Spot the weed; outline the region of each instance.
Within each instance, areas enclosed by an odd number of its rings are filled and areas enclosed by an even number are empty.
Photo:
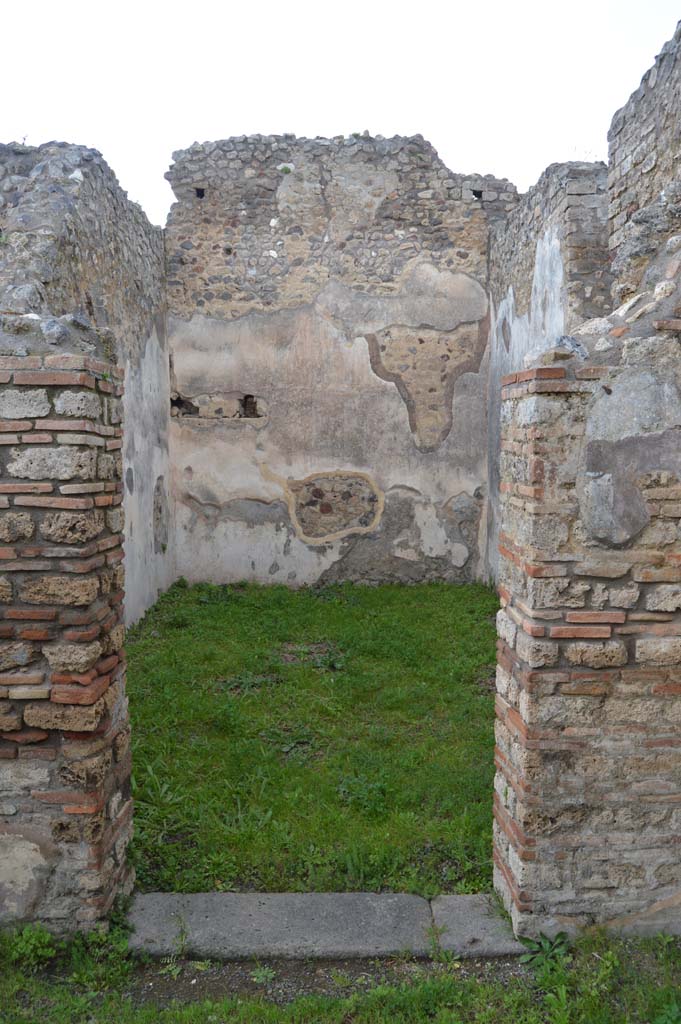
[[[128,948],[128,929],[116,925],[108,930],[96,929],[90,932],[76,935],[69,946],[69,967],[70,979],[76,986],[93,991],[105,991],[119,986],[127,980],[132,972],[134,964]]]
[[[653,1024],[681,1024],[681,1006],[675,999],[665,1007],[654,1019]]]
[[[179,978],[182,972],[182,964],[179,962],[176,954],[172,954],[161,958],[161,966],[159,973],[162,975],[170,978],[175,981]]]
[[[9,947],[9,959],[11,963],[27,973],[33,973],[47,965],[58,953],[59,945],[51,934],[41,924],[31,924],[25,926],[11,936]]]
[[[385,814],[387,809],[387,792],[385,782],[381,779],[372,779],[362,773],[343,777],[338,786],[338,792],[342,801],[359,809],[368,815],[378,815]]]
[[[352,978],[346,973],[332,967],[330,974],[333,984],[339,988],[346,988],[352,985]]]
[[[179,912],[172,915],[177,921],[177,935],[174,941],[175,948],[177,956],[183,956],[186,954],[189,936],[185,919]]]
[[[212,968],[213,964],[212,960],[206,960],[204,961],[191,961],[189,965],[192,969],[201,973],[206,972]]]
[[[445,951],[442,951],[441,940],[447,929],[446,925],[437,926],[434,922],[427,930],[426,935],[428,940],[430,951],[430,958],[439,962]]]
[[[252,981],[257,984],[263,985],[267,985],[272,983],[276,977],[276,972],[272,967],[258,964],[253,970],[250,975]]]
[[[553,939],[541,933],[538,939],[520,938],[521,943],[527,948],[528,952],[520,956],[519,962],[535,969],[540,969],[564,960],[569,954],[569,942],[567,933],[559,932]]]
[[[570,1002],[566,986],[561,984],[555,990],[546,994],[544,998],[544,1002],[550,1013],[551,1024],[570,1024]]]

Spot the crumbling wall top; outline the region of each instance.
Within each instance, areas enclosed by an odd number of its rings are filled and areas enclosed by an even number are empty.
[[[664,239],[681,230],[681,55],[681,21],[673,37],[665,44],[652,67],[644,75],[641,84],[628,101],[614,116],[608,135],[609,147],[609,196],[610,244],[613,271],[616,281],[614,292],[616,302],[621,302],[636,291],[646,264]]]
[[[167,230],[169,304],[173,314],[187,318],[195,314],[231,319],[283,305],[289,308],[310,303],[330,280],[345,282],[376,294],[393,294],[408,263],[421,256],[445,269],[464,272],[485,282],[487,273],[487,241],[490,221],[504,217],[517,198],[514,185],[490,176],[454,174],[446,168],[431,145],[421,137],[385,139],[358,135],[333,139],[299,139],[294,136],[251,136],[195,145],[177,154],[167,176],[179,201],[171,209]]]
[[[150,323],[164,297],[164,258],[162,230],[152,226],[139,206],[130,201],[99,152],[86,147],[52,141],[35,148],[14,143],[0,147],[0,351],[20,355],[59,347],[60,351],[93,352],[89,329],[103,334],[107,357],[124,352],[135,359],[141,340],[148,335]]]

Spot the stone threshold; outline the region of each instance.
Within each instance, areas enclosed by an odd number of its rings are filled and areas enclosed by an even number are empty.
[[[402,954],[426,957],[439,950],[461,957],[493,957],[517,955],[524,950],[490,896],[484,894],[440,896],[430,901],[416,895],[363,893],[213,893],[189,894],[159,893],[136,894],[129,916],[131,949],[155,956],[183,956],[221,960],[263,958],[315,959],[368,958]]]

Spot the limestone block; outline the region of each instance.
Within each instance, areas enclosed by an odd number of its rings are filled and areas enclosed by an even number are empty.
[[[648,610],[664,612],[673,612],[681,609],[681,584],[664,584],[652,588],[646,593],[645,600],[645,605]]]
[[[577,608],[583,607],[586,602],[586,596],[592,587],[590,583],[578,581],[571,581],[566,578],[528,578],[527,583],[527,593],[528,601],[533,608],[556,608],[560,607]]]
[[[90,643],[70,643],[62,642],[43,646],[43,652],[51,668],[58,671],[81,673],[85,672],[95,664],[102,654],[102,646],[98,640]]]
[[[111,425],[116,425],[121,423],[122,419],[122,404],[120,400],[116,398],[107,398],[107,422]]]
[[[93,705],[62,705],[47,701],[27,704],[24,710],[24,722],[31,727],[51,730],[55,729],[81,732],[92,732],[97,728],[107,707],[104,696]]]
[[[6,702],[2,701],[0,704],[0,731],[15,731],[21,729],[22,717],[20,711],[10,705]]]
[[[639,599],[640,589],[635,583],[631,582],[620,588],[611,588],[608,593],[610,603],[613,607],[629,609],[634,607]]]
[[[106,523],[109,530],[114,534],[122,532],[124,527],[124,513],[122,507],[117,507],[106,512]]]
[[[35,660],[37,655],[35,646],[30,643],[8,641],[10,642],[0,642],[0,670],[5,671],[18,667],[24,666]]]
[[[123,624],[119,623],[107,635],[102,638],[102,649],[104,654],[108,654],[115,653],[123,647],[125,639],[125,628]]]
[[[519,630],[517,635],[516,648],[518,656],[533,668],[556,665],[559,655],[559,649],[556,643],[536,639]]]
[[[13,686],[8,688],[8,696],[14,700],[27,700],[50,699],[51,687],[48,685],[41,686],[37,685],[30,685],[28,686]]]
[[[0,516],[0,540],[8,543],[12,543],[18,540],[31,539],[35,528],[31,515],[25,512],[8,512]]]
[[[5,389],[0,395],[0,418],[19,420],[28,418],[47,417],[50,413],[50,403],[45,389],[25,389]]]
[[[585,642],[568,644],[564,649],[566,660],[573,665],[584,665],[591,668],[606,668],[620,666],[627,663],[628,657],[626,646],[620,641],[595,642],[597,643]]]
[[[518,543],[549,551],[555,551],[562,547],[569,539],[569,525],[566,518],[556,515],[521,516],[516,539]]]
[[[0,576],[0,603],[10,603],[12,600],[12,585],[8,577]]]
[[[96,468],[96,451],[85,451],[75,447],[45,447],[37,448],[29,447],[12,449],[6,471],[10,476],[34,480],[53,479],[66,480],[78,477],[88,480],[95,478]]]
[[[112,765],[113,755],[110,747],[106,747],[97,754],[93,756],[72,761],[64,766],[60,771],[60,777],[65,786],[91,790],[97,788],[105,782]]]
[[[102,411],[100,397],[92,391],[63,391],[55,398],[54,403],[55,412],[62,415],[79,419],[100,419]]]
[[[517,631],[517,627],[504,610],[499,610],[496,617],[497,634],[512,648],[514,647]]]
[[[113,480],[116,474],[116,466],[114,456],[108,453],[99,454],[97,465],[97,470],[98,478],[102,480]]]
[[[648,638],[637,640],[635,645],[637,661],[644,663],[662,665],[672,665],[681,664],[681,638],[666,637],[662,638]]]
[[[48,514],[40,525],[40,532],[42,536],[56,543],[84,543],[96,537],[104,528],[104,515],[100,510],[89,512],[72,512],[62,511]]]
[[[20,761],[8,761],[2,760],[0,764],[0,795],[15,797],[28,794],[33,790],[43,790],[50,785],[50,770],[48,762],[19,760]]]
[[[99,580],[95,577],[90,577],[63,575],[51,575],[32,578],[21,584],[19,592],[20,600],[31,604],[53,603],[76,606],[87,605],[96,599],[99,591]]]

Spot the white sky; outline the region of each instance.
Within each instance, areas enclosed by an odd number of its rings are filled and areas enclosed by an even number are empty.
[[[527,189],[550,162],[606,158],[606,132],[615,110],[623,105],[681,18],[679,0],[477,0],[463,4],[456,0],[335,0],[196,0],[179,4],[174,0],[67,0],[29,0],[5,3],[1,14],[3,99],[0,138],[37,144],[54,138],[99,148],[129,193],[156,223],[163,223],[173,195],[163,177],[174,151],[198,141],[248,134],[340,135],[368,129],[372,134],[422,134],[432,142],[451,171],[491,173]]]

